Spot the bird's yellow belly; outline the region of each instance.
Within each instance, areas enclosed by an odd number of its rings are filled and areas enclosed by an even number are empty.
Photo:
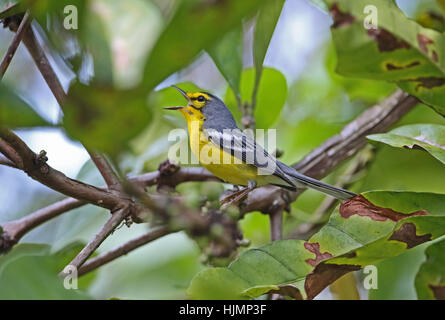
[[[204,141],[200,140],[199,146],[191,144],[191,150],[199,160],[202,166],[222,180],[228,183],[236,185],[247,186],[249,181],[256,181],[258,186],[267,184],[267,176],[259,176],[257,168],[252,165],[241,163],[241,161],[230,154],[224,151],[210,141]]]

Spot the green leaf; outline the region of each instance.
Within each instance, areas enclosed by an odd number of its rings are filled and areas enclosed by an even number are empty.
[[[426,151],[443,163],[445,164],[445,126],[433,124],[418,124],[414,125],[409,125],[397,128],[387,133],[371,135],[367,137],[370,140],[380,142],[394,147],[412,149],[421,149]]]
[[[147,105],[145,94],[131,90],[116,90],[111,87],[105,86],[92,85],[86,86],[76,82],[70,89],[68,98],[64,105],[64,127],[71,136],[85,144],[89,148],[103,151],[111,155],[115,155],[127,147],[130,140],[140,133],[149,123],[151,117],[151,113]]]
[[[279,116],[286,101],[288,89],[286,79],[280,71],[272,68],[264,68],[262,77],[258,89],[257,102],[254,114],[256,122],[256,127],[260,129],[266,129],[273,125]],[[251,100],[254,88],[255,71],[252,67],[243,71],[241,82],[241,95],[244,103],[251,103]],[[240,119],[241,116],[235,96],[232,90],[229,87],[225,99],[226,103],[236,118]]]
[[[170,75],[189,64],[202,50],[206,50],[213,47],[221,37],[241,23],[242,19],[252,14],[261,4],[269,2],[271,0],[249,0],[243,1],[231,0],[212,2],[208,2],[193,0],[182,1],[168,25],[158,40],[149,57],[145,67],[143,85],[145,89],[154,87]]]
[[[36,127],[43,126],[47,126],[50,124],[38,115],[30,106],[15,94],[8,88],[0,84],[0,125],[2,125],[13,129],[15,128]]]
[[[223,39],[213,47],[208,50],[209,55],[210,55],[218,68],[238,98],[240,98],[240,89],[241,75],[243,67],[243,30],[241,24],[237,28],[225,35]]]
[[[345,0],[325,0],[334,19],[332,33],[338,57],[337,72],[342,75],[350,77],[383,80],[394,82],[405,91],[417,97],[425,103],[432,106],[440,114],[445,115],[445,59],[443,55],[445,44],[445,39],[443,34],[434,30],[425,28],[405,16],[392,0],[376,0],[371,4],[377,8],[378,24],[378,29],[367,30],[363,25],[365,20],[370,14],[364,13],[364,9],[370,2],[366,0],[349,1]]]
[[[239,257],[226,268],[204,270],[193,279],[188,292],[193,299],[206,299],[206,288],[221,288],[227,278],[227,286],[242,289],[238,294],[248,297],[255,297],[271,291],[289,295],[289,287],[293,292],[292,296],[297,297],[296,290],[304,297],[313,298],[326,286],[343,274],[400,254],[418,245],[445,235],[445,195],[428,193],[400,192],[369,192],[344,202],[338,211],[334,212],[325,226],[307,241],[299,240],[287,240],[277,241],[259,248],[244,251]],[[232,299],[237,292],[230,292]]]
[[[89,296],[80,290],[67,290],[63,285],[63,280],[59,279],[57,275],[66,260],[65,251],[53,254],[50,253],[50,246],[43,244],[18,244],[6,255],[0,257],[0,299],[89,299]]]
[[[255,73],[255,89],[254,94],[259,85],[263,70],[263,63],[274,31],[282,10],[284,4],[284,0],[275,0],[269,2],[260,9],[255,28],[253,50]]]
[[[0,19],[3,19],[17,14],[25,11],[24,6],[20,3],[16,3],[16,1],[12,1],[4,0],[0,2]]]
[[[445,300],[445,294],[445,239],[435,243],[428,247],[425,252],[427,260],[421,265],[415,280],[415,284],[417,295],[419,299],[432,299]]]
[[[100,5],[100,0],[96,4],[99,9],[93,10],[86,10],[85,15],[85,26],[80,28],[81,32],[80,35],[83,45],[93,58],[94,66],[94,81],[103,85],[111,85],[113,82],[113,67],[110,40],[106,29],[105,18],[107,12]]]

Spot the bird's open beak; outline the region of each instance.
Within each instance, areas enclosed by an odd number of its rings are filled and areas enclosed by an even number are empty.
[[[186,98],[188,102],[190,102],[190,98],[188,97],[186,92],[183,90],[173,85],[172,87],[176,89]],[[163,109],[172,110],[180,110],[186,107],[179,106],[175,106],[173,107],[166,107]]]
[[[172,107],[164,107],[164,109],[169,110],[179,110],[185,108],[181,106],[174,106]]]

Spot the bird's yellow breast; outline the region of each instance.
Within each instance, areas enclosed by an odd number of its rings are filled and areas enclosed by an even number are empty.
[[[191,107],[187,107],[180,110],[187,122],[189,134],[190,147],[193,153],[199,160],[202,166],[219,178],[226,182],[237,185],[247,186],[249,180],[256,181],[259,186],[264,185],[268,183],[266,176],[258,176],[258,172],[256,167],[242,162],[213,143],[203,134],[203,128],[204,118],[201,112]]]

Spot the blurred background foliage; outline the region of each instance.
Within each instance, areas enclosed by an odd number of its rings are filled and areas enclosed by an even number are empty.
[[[254,116],[258,129],[278,128],[277,149],[284,152],[280,159],[287,164],[295,163],[367,108],[381,101],[396,89],[395,85],[380,81],[345,78],[335,73],[337,59],[329,28],[332,21],[322,1],[284,0],[275,31],[262,47],[255,45],[254,15],[262,1],[134,0],[22,1],[25,5],[30,4],[37,21],[33,26],[64,87],[71,87],[63,115],[24,47],[20,47],[0,87],[2,103],[21,115],[0,111],[1,119],[14,126],[21,137],[36,151],[44,149],[48,152],[49,164],[70,176],[95,185],[104,185],[103,181],[78,141],[112,154],[125,174],[131,176],[154,170],[165,159],[171,142],[166,138],[172,129],[185,127],[185,121],[178,115],[162,110],[163,106],[183,104],[183,98],[168,86],[176,83],[184,90],[204,89],[223,97],[240,124],[243,120],[237,104],[251,101],[256,75],[262,74]],[[67,213],[32,231],[8,255],[0,257],[0,299],[76,299],[117,297],[121,299],[184,299],[191,278],[206,266],[197,244],[181,232],[161,238],[81,278],[79,290],[65,290],[59,281],[53,277],[95,233],[107,219],[108,213],[98,207],[86,206]],[[358,177],[350,189],[356,192],[371,190],[405,190],[444,193],[445,166],[423,151],[398,149],[380,144],[375,146],[375,154],[365,173]],[[58,194],[31,180],[22,173],[2,166],[0,170],[0,223],[22,217],[61,198]],[[425,257],[426,244],[378,264],[379,290],[364,291],[356,281],[362,299],[416,299],[414,279]],[[400,0],[398,4],[406,14],[428,28],[444,31],[443,2],[430,1]],[[285,217],[285,237],[291,237],[302,224],[310,221],[325,197],[317,192],[307,191],[292,206],[292,212]],[[249,213],[239,222],[245,238],[251,240],[251,248],[270,242],[268,217],[259,213]],[[104,252],[147,231],[148,225],[134,225],[117,229],[98,250]],[[226,186],[218,183],[186,183],[177,190],[191,198],[204,195],[214,200]],[[397,124],[433,123],[445,125],[445,121],[431,109],[420,104]],[[79,11],[79,31],[68,31],[62,27],[63,9],[66,4],[75,4]],[[0,32],[0,55],[3,56],[13,36],[9,30],[3,28]],[[347,161],[325,179],[334,184],[348,167]],[[319,298],[339,297],[337,286],[334,296],[326,289]],[[0,0],[0,10],[15,1]],[[354,276],[359,280],[363,275],[358,271]],[[201,11],[196,9],[196,2],[201,2]]]

